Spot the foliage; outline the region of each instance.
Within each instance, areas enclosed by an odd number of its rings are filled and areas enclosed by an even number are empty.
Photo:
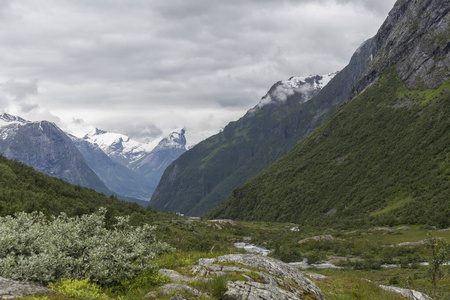
[[[431,253],[431,255],[428,261],[429,263],[428,274],[429,272],[430,279],[433,285],[433,299],[435,299],[437,282],[444,276],[441,269],[441,265],[446,262],[450,261],[450,246],[445,240],[437,238],[430,233],[426,244]]]
[[[118,285],[112,288],[113,292],[120,295],[126,295],[126,299],[141,299],[148,293],[150,288],[163,285],[170,282],[170,279],[160,274],[157,270],[157,268],[145,271],[137,276],[137,277],[123,281]]]
[[[131,215],[131,224],[136,225],[155,218],[160,218],[162,214],[157,212],[150,208],[145,208],[135,203],[126,202],[118,199],[113,196],[108,197],[91,189],[70,184],[66,181],[37,172],[32,168],[20,162],[9,160],[0,155],[0,216],[12,215],[17,212],[24,211],[30,213],[34,211],[41,211],[47,216],[57,215],[63,211],[69,216],[78,216],[95,212],[100,207],[105,207],[109,210],[106,216],[106,220],[107,226],[111,226],[115,221],[115,216],[120,216]]]
[[[89,279],[79,280],[66,279],[62,279],[55,283],[50,283],[48,287],[56,293],[64,295],[72,298],[83,299],[93,299],[106,300],[110,298],[103,292],[101,287],[93,283],[89,283]]]
[[[226,286],[229,279],[227,275],[219,275],[207,281],[201,280],[202,281],[193,282],[192,285],[196,288],[214,297],[214,299],[221,299],[221,297],[225,291],[226,290]]]
[[[70,218],[64,212],[50,222],[43,213],[18,213],[13,217],[9,216],[0,218],[0,275],[8,278],[33,281],[52,282],[62,278],[79,279],[89,278],[92,282],[102,284],[116,284],[124,280],[132,278],[146,270],[152,268],[151,262],[157,254],[171,250],[168,244],[156,241],[153,227],[149,225],[134,227],[130,225],[128,217],[118,217],[113,229],[107,229],[105,225],[106,209],[100,209],[97,213]]]
[[[282,158],[235,190],[229,199],[205,216],[212,218],[228,218],[242,220],[274,221],[329,226],[336,228],[357,228],[362,226],[410,224],[428,224],[444,228],[450,226],[450,105],[450,80],[436,90],[409,91],[391,68],[373,85],[343,107]]]

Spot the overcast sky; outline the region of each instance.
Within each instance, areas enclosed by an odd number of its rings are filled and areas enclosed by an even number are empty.
[[[167,134],[174,129],[185,127],[189,145],[217,132],[231,121],[237,119],[254,106],[275,82],[294,76],[329,73],[343,69],[360,43],[374,35],[385,19],[395,0],[198,0],[0,0],[0,111],[18,115],[30,120],[51,120],[64,129],[78,135],[95,127],[125,134],[142,141],[151,140]]]

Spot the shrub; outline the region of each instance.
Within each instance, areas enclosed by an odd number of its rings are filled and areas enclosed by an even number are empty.
[[[9,216],[0,218],[0,276],[18,280],[49,282],[54,282],[61,278],[80,279],[88,278],[93,282],[99,284],[116,284],[124,280],[132,278],[144,271],[152,268],[151,262],[158,253],[171,250],[170,246],[165,243],[156,241],[154,234],[154,227],[147,225],[136,227],[130,226],[128,217],[117,217],[117,224],[111,229],[105,228],[105,221],[106,209],[101,208],[97,213],[70,218],[63,213],[50,222],[42,213],[18,213],[13,217]]]
[[[93,283],[90,283],[88,279],[80,280],[63,279],[54,284],[49,284],[49,288],[55,292],[55,293],[64,295],[71,298],[84,299],[99,299],[106,300],[110,298],[104,293],[101,287]]]

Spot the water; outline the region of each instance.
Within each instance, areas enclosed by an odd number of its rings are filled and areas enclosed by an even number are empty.
[[[249,253],[263,254],[261,255],[266,256],[270,253],[274,251],[263,247],[257,246],[255,245],[242,242],[237,242],[239,243],[234,243],[234,246],[237,248],[246,250]]]

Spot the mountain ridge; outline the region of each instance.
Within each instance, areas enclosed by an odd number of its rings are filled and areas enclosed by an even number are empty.
[[[168,137],[154,143],[154,146],[142,144],[132,140],[127,136],[96,129],[95,134],[110,134],[111,136],[99,143],[105,150],[101,149],[98,144],[85,138],[78,138],[63,131],[54,123],[46,121],[31,122],[20,117],[4,113],[0,115],[0,152],[9,158],[23,162],[39,171],[65,180],[71,183],[89,187],[108,195],[115,195],[124,200],[137,202],[142,205],[146,205],[156,186],[158,180],[157,176],[161,173],[160,169],[164,168],[183,150],[186,143],[183,130],[179,133],[173,133]],[[114,153],[122,157],[127,157],[133,162],[141,162],[141,166],[145,167],[151,163],[156,164],[156,175],[135,172],[128,162],[125,166],[114,160],[104,152],[111,146],[119,144],[127,146]],[[160,161],[152,163],[150,155]],[[157,157],[151,150],[156,149]],[[111,144],[106,144],[109,139]],[[142,162],[145,157],[146,161]]]

